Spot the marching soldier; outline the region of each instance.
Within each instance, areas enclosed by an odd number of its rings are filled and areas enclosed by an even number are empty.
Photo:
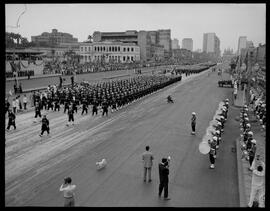
[[[216,151],[216,147],[215,140],[217,137],[214,136],[213,138],[209,140],[209,144],[210,148],[209,155],[210,162],[211,166],[210,164],[210,169],[214,169],[215,167],[214,163],[215,164]]]
[[[46,130],[48,136],[49,134],[49,121],[46,117],[46,115],[43,115],[42,122],[41,130],[41,134],[38,136],[42,137],[43,134]]]
[[[97,116],[98,112],[98,105],[96,101],[93,102],[92,113],[92,117],[94,114],[94,112]]]
[[[105,113],[107,117],[108,115],[108,105],[106,100],[102,103],[102,107],[103,111],[102,115],[103,117]]]
[[[75,101],[73,101],[72,106],[73,111],[76,111],[77,114],[77,105]]]
[[[16,117],[14,113],[10,110],[8,112],[8,119],[9,117],[7,129],[8,131],[10,128],[10,126],[13,126],[15,131],[16,127],[15,121]]]
[[[196,120],[196,113],[194,112],[192,112],[191,125],[192,130],[191,134],[194,135],[195,135]]]

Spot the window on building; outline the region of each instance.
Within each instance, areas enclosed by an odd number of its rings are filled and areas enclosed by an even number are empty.
[[[127,48],[128,53],[129,52],[129,48]]]
[[[104,45],[103,50],[105,53],[105,47]]]
[[[81,47],[81,51],[83,51],[83,47]]]
[[[111,45],[109,48],[109,52],[111,52]]]
[[[112,51],[114,52],[114,47],[112,47]]]
[[[120,47],[119,45],[118,50],[120,53]]]
[[[127,56],[127,60],[128,62],[130,58],[128,57],[130,56]]]
[[[87,51],[87,47],[85,47],[85,51]]]
[[[94,48],[94,51],[96,51],[96,45]]]
[[[123,49],[124,53],[126,50],[125,46]]]
[[[131,48],[132,53],[134,50],[134,48]]]
[[[131,61],[134,61],[133,56],[131,56]]]
[[[123,56],[123,61],[125,61],[125,56]]]

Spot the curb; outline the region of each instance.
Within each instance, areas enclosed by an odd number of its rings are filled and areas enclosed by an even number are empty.
[[[239,203],[240,207],[247,207],[247,203],[245,187],[244,183],[243,168],[240,151],[240,147],[239,140],[241,138],[237,138],[236,141],[236,148],[237,160],[238,176],[238,180],[239,198]]]

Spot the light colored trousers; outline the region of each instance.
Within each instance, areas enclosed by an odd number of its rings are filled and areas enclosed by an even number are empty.
[[[264,206],[263,203],[264,205],[263,201],[264,189],[262,186],[251,186],[250,200],[249,201],[248,206],[251,207],[252,207],[254,199],[257,193],[258,193],[259,205],[259,207],[263,207]]]
[[[151,167],[144,167],[144,180],[146,180],[146,177],[148,171],[148,179],[151,180]]]

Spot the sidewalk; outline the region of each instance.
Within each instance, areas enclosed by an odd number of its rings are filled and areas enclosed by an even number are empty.
[[[242,151],[241,153],[240,141],[240,137],[236,139],[236,146],[238,167],[239,189],[240,207],[247,207],[249,200],[251,189],[252,173],[253,172],[248,169],[249,167],[249,162],[245,159],[241,159]],[[260,155],[262,160],[265,162],[265,131],[261,131],[261,126],[258,120],[256,121],[249,121],[251,125],[251,129],[254,134],[254,138],[256,141],[257,148],[256,155]],[[237,97],[234,101],[234,106],[239,108],[243,106],[245,102],[245,92],[244,90],[242,91],[238,91]],[[251,110],[248,112],[249,118],[251,120],[251,119],[255,120],[256,118]],[[239,137],[241,132],[239,127]],[[240,116],[240,108],[239,110],[239,114]],[[237,118],[239,122],[239,116]]]

